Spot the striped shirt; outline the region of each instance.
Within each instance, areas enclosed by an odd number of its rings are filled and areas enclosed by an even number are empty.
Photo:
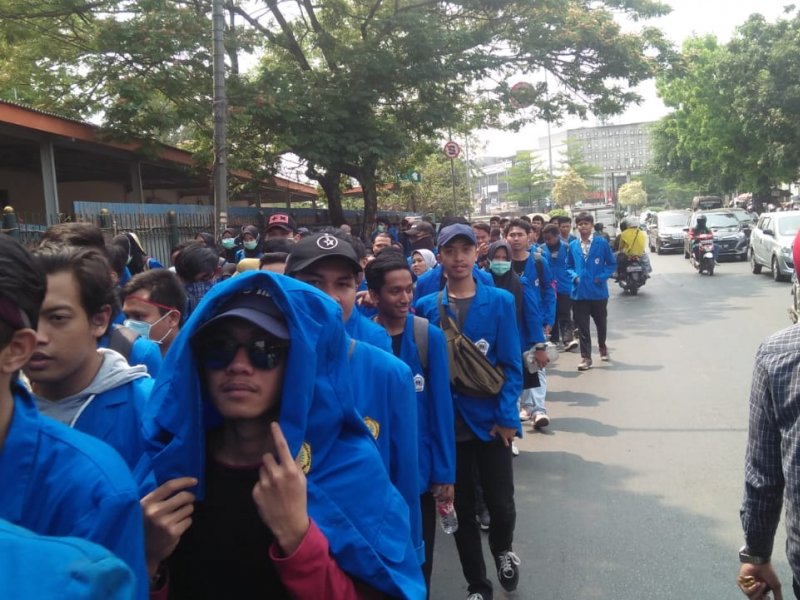
[[[773,334],[763,342],[756,355],[751,391],[748,442],[745,463],[745,490],[740,514],[746,545],[751,555],[771,557],[775,532],[779,522],[784,496],[786,500],[787,557],[796,578],[800,579],[800,324]]]

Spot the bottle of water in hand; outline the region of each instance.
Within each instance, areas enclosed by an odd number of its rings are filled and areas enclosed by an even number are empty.
[[[445,534],[452,534],[456,532],[458,528],[458,518],[453,503],[454,502],[437,500],[436,504],[437,510],[440,520],[441,528]]]

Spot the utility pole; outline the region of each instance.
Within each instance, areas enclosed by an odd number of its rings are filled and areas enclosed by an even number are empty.
[[[225,88],[225,58],[224,37],[225,17],[223,5],[223,0],[213,0],[212,11],[213,69],[213,89],[214,151],[214,193],[215,213],[218,218],[215,224],[215,233],[218,238],[222,230],[227,224],[228,200],[227,177],[227,104]]]
[[[452,185],[453,207],[453,214],[455,217],[458,213],[457,205],[456,182],[455,175],[454,158],[450,158],[451,181]],[[451,129],[448,129],[448,139],[452,142],[452,133]]]
[[[469,150],[469,131],[465,131],[465,151],[466,173],[467,186],[469,191],[468,200],[469,201],[468,208],[468,220],[471,220],[472,203],[474,198],[471,176],[471,170]]]

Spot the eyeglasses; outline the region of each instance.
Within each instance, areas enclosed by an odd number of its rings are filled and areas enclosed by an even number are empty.
[[[271,370],[279,366],[288,353],[289,344],[275,344],[268,340],[256,340],[245,343],[241,343],[234,340],[208,340],[201,343],[198,349],[200,360],[208,369],[219,370],[227,368],[234,359],[240,348],[244,347],[251,365],[255,368],[261,370]]]

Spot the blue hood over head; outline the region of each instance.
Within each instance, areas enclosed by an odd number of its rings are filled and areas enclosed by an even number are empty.
[[[306,284],[287,277],[253,270],[218,284],[208,292],[172,344],[145,410],[143,428],[158,484],[183,475],[198,478],[198,497],[202,497],[205,466],[205,431],[220,423],[220,416],[212,406],[201,382],[191,343],[192,336],[234,295],[256,290],[270,295],[285,317],[291,340],[283,386],[279,422],[293,456],[299,456],[308,480],[308,513],[327,537],[332,554],[341,568],[351,575],[394,597],[425,598],[425,589],[411,539],[409,523],[409,509],[389,479],[371,434],[354,408],[345,329],[340,306],[328,296]]]

